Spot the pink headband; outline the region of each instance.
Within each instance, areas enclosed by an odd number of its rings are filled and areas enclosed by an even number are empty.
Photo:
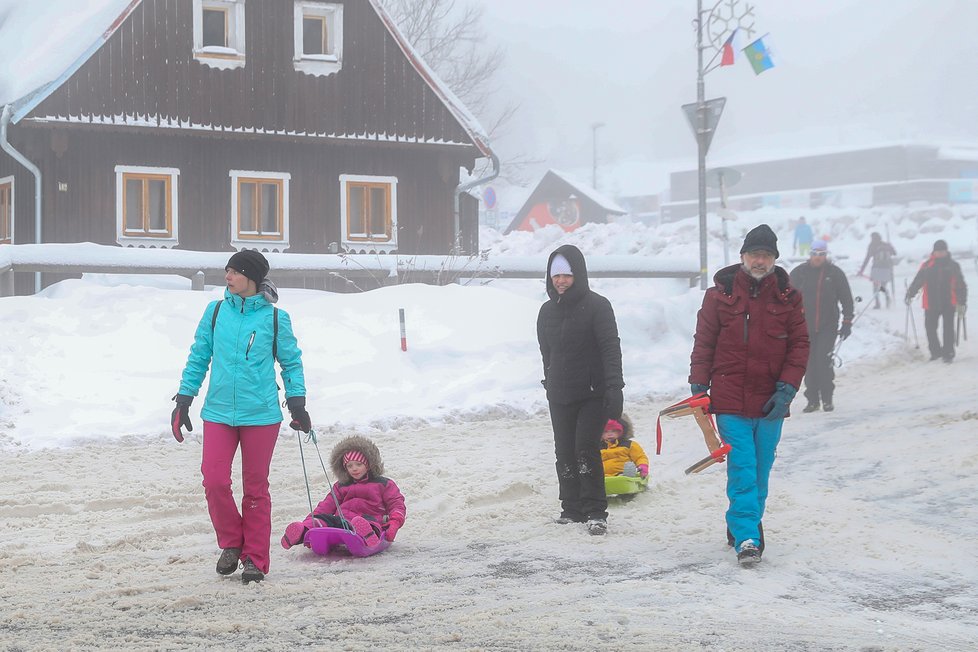
[[[343,460],[344,466],[348,463],[352,461],[358,462],[363,464],[369,466],[366,458],[363,453],[356,450],[352,450],[343,455]]]
[[[605,431],[609,430],[616,431],[620,433],[624,433],[624,428],[622,424],[616,420],[610,418],[605,427]]]

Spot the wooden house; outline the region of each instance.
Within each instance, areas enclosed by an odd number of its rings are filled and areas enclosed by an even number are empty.
[[[478,122],[417,55],[377,0],[114,0],[120,9],[95,42],[52,81],[20,97],[4,99],[0,159],[0,244],[76,242],[228,252],[242,248],[305,253],[444,254],[477,250],[477,202],[459,187],[463,168],[471,172],[480,157],[497,161]],[[18,292],[30,288],[26,277],[17,281]]]

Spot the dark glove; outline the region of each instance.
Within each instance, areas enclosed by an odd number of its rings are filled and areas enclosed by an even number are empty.
[[[690,387],[691,395],[695,395],[708,392],[710,386],[698,384],[691,384]]]
[[[305,408],[305,396],[294,396],[287,398],[287,405],[292,418],[290,424],[291,428],[308,434],[312,430],[311,418]]]
[[[912,303],[913,299],[913,295],[912,295],[908,293],[905,297],[905,302],[908,306]]]
[[[621,388],[610,388],[606,390],[603,403],[608,417],[616,420],[620,419],[623,411],[623,393]]]
[[[790,404],[796,393],[796,388],[789,384],[784,382],[777,382],[775,392],[762,408],[762,412],[766,415],[764,419],[771,420],[783,419],[787,415]]]
[[[958,304],[956,307],[956,313],[960,315],[964,315],[966,312],[966,304]]]
[[[843,341],[846,339],[852,334],[852,322],[849,320],[843,320],[842,325],[839,331],[839,335]]]
[[[185,426],[188,431],[192,431],[193,427],[189,417],[189,408],[193,400],[192,396],[177,394],[172,399],[177,403],[171,414],[171,430],[174,437],[178,442],[184,442],[184,437],[181,431],[181,426]]]

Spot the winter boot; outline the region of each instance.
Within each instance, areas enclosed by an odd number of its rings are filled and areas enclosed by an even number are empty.
[[[638,469],[634,462],[630,461],[624,462],[623,469],[621,475],[627,477],[634,477],[638,476]]]
[[[229,548],[223,550],[221,555],[217,563],[216,568],[217,573],[224,575],[229,575],[233,573],[238,569],[239,563],[239,558],[242,552],[241,548]]]
[[[563,525],[575,523],[581,523],[585,522],[585,519],[579,515],[571,514],[567,512],[562,512],[560,516],[553,521],[557,524]]]
[[[831,401],[827,401],[825,402],[824,402],[822,407],[823,411],[828,412],[832,412],[834,409],[834,405]]]
[[[806,406],[803,410],[804,413],[810,413],[819,410],[820,405],[818,400],[810,400]]]
[[[764,535],[763,524],[759,523],[758,525],[760,538],[760,542],[759,549],[762,554],[765,547],[765,539]],[[727,539],[727,545],[731,548],[735,546],[735,539],[733,535],[727,527],[726,533]]]
[[[738,563],[743,567],[750,567],[755,565],[761,561],[761,551],[752,540],[747,540],[741,544],[740,548],[737,554]]]
[[[606,534],[608,528],[606,519],[602,518],[592,518],[587,521],[586,527],[589,534],[595,536],[601,536]]]
[[[293,522],[288,525],[281,540],[281,544],[284,549],[289,549],[293,546],[303,543],[305,534],[307,530],[306,526],[301,522]]]
[[[353,531],[362,538],[368,547],[377,545],[380,541],[378,534],[372,524],[364,518],[360,516],[355,516],[350,521]]]
[[[242,580],[243,584],[247,584],[253,581],[256,582],[261,582],[264,578],[264,573],[258,569],[250,558],[246,558],[244,561],[242,575]]]

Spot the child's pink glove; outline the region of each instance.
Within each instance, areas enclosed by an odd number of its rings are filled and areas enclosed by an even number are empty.
[[[385,530],[386,534],[386,539],[391,542],[393,542],[398,531],[402,524],[401,522],[397,521],[389,521]]]
[[[637,467],[641,478],[646,478],[649,473],[649,468],[647,464],[638,464]]]

